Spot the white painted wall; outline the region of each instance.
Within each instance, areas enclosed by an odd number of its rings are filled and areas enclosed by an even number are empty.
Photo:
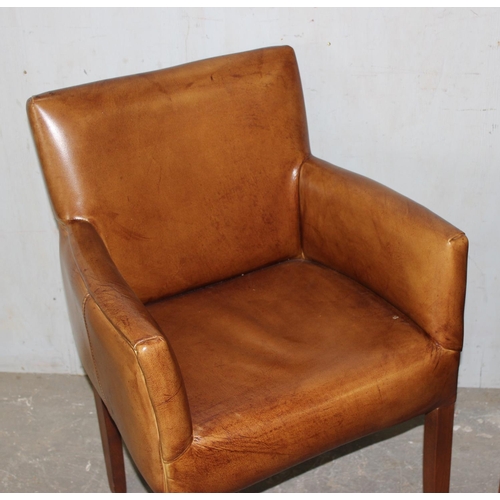
[[[466,336],[459,385],[474,387],[500,387],[500,262],[499,255],[500,187],[500,10],[491,8],[455,9],[172,9],[0,9],[0,246],[0,371],[82,373],[68,325],[58,261],[57,236],[23,106],[30,95],[85,82],[161,68],[212,56],[285,43],[295,48],[302,74],[313,152],[318,156],[378,180],[425,205],[465,231],[471,240],[466,318]]]

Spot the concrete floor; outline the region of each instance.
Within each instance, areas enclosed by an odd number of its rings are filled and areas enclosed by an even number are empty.
[[[79,376],[0,373],[0,492],[109,492],[92,394],[87,378]],[[410,422],[376,434],[332,451],[249,488],[249,492],[421,492],[423,419],[418,417]],[[451,492],[497,492],[500,475],[500,389],[460,389],[456,409],[451,485]],[[126,455],[128,492],[148,492],[147,488]]]

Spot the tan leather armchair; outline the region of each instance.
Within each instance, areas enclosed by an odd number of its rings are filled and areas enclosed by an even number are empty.
[[[462,337],[466,271],[467,240],[463,233],[426,209],[382,185],[313,157],[309,148],[304,103],[295,56],[291,47],[275,47],[210,59],[163,70],[83,85],[39,95],[28,100],[29,118],[61,236],[61,264],[72,326],[82,363],[94,387],[111,489],[125,491],[121,437],[140,471],[154,492],[236,491],[327,450],[425,413],[424,491],[447,491],[449,484],[453,414]]]

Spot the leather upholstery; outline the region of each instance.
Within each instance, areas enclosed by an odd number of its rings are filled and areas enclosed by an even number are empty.
[[[373,181],[310,156],[302,166],[300,183],[301,217],[303,246],[306,257],[328,265],[365,285],[405,312],[442,346],[455,350],[462,349],[463,313],[465,294],[467,239],[463,233],[423,207]]]
[[[379,297],[354,281],[321,265],[303,261],[287,261],[216,285],[152,304],[147,308],[168,336],[176,353],[186,386],[193,423],[193,444],[187,452],[167,467],[169,491],[216,491],[220,484],[235,490],[317,454],[377,430],[400,422],[454,397],[459,353],[441,348],[406,316]]]
[[[467,240],[463,233],[423,207],[381,185],[317,159],[310,154],[301,84],[293,50],[289,47],[275,47],[201,61],[165,70],[84,85],[36,96],[28,102],[29,117],[61,236],[61,263],[71,322],[82,364],[116,424],[141,473],[154,491],[235,491],[340,444],[454,402],[462,338],[465,291]]]
[[[165,70],[52,92],[35,98],[28,107],[56,216],[61,221],[86,219],[96,227],[125,279],[143,301],[152,300],[299,255],[299,219],[289,215],[298,211],[297,171],[309,151],[299,76],[292,50],[284,49],[240,54]]]

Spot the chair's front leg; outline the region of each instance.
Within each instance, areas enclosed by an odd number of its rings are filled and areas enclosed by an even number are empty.
[[[109,485],[112,492],[117,493],[126,493],[126,482],[122,441],[121,436],[117,428],[106,407],[97,391],[92,386],[95,400],[103,449]]]
[[[444,493],[449,492],[452,448],[453,427],[454,417],[454,404],[439,407],[426,415],[424,427],[423,484],[423,491],[426,493]]]

